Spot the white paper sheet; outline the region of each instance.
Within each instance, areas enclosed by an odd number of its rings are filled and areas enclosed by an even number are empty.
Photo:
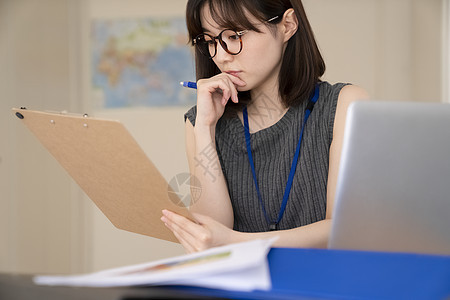
[[[271,288],[270,274],[267,261],[267,254],[274,239],[256,240],[219,247],[200,252],[138,265],[128,266],[82,275],[66,276],[34,276],[34,283],[42,285],[55,285],[101,287],[149,285],[187,285],[238,291],[267,290]]]

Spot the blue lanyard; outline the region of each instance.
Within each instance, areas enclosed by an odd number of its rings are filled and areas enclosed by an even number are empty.
[[[281,220],[283,216],[287,203],[292,185],[294,176],[296,169],[299,156],[302,138],[305,125],[317,100],[319,96],[319,84],[317,84],[315,88],[314,94],[312,98],[310,99],[305,111],[305,115],[301,130],[300,135],[295,154],[291,167],[286,188],[283,197],[283,199],[278,218],[276,221],[270,220],[265,209],[265,208],[258,185],[257,180],[254,164],[252,156],[250,137],[249,125],[248,118],[247,107],[244,107],[243,114],[245,133],[247,152],[258,197],[260,203],[265,217],[269,225],[269,230],[277,230],[277,225]]]

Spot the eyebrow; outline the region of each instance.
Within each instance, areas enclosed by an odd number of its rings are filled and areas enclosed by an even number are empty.
[[[203,27],[202,28],[203,33],[209,33],[213,35],[214,35],[213,32]],[[221,29],[220,28],[217,29],[220,33]]]

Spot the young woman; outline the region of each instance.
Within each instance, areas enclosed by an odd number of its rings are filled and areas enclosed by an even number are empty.
[[[353,101],[368,98],[365,91],[353,85],[339,84],[332,85],[319,79],[326,69],[300,0],[189,0],[187,6],[187,26],[195,51],[197,77],[197,105],[185,114],[187,156],[191,172],[201,183],[201,194],[191,206],[195,222],[164,209],[162,220],[175,235],[188,252],[198,251],[215,246],[252,239],[279,236],[274,246],[287,247],[326,247],[330,229],[339,160],[347,106]]]

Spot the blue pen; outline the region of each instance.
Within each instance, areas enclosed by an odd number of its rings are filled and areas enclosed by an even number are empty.
[[[180,86],[181,85],[184,87],[190,88],[197,89],[197,85],[196,82],[186,81],[182,82],[180,82]]]

